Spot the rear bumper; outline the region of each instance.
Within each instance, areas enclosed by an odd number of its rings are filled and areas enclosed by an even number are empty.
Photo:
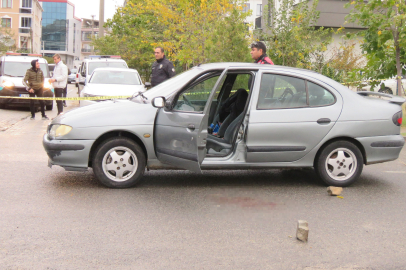
[[[46,133],[43,138],[43,146],[49,158],[48,166],[57,165],[70,169],[72,168],[83,169],[88,169],[89,156],[91,148],[95,140],[50,140]]]
[[[384,162],[394,160],[398,158],[401,151],[405,143],[405,139],[400,135],[392,135],[388,136],[366,137],[355,138],[364,146],[366,157],[366,163],[367,165],[371,164]]]

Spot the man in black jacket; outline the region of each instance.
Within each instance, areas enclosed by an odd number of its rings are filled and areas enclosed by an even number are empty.
[[[151,81],[151,85],[152,87],[157,85],[170,78],[176,75],[174,67],[171,61],[170,61],[165,57],[164,50],[162,47],[156,47],[154,52],[156,60],[152,65]]]

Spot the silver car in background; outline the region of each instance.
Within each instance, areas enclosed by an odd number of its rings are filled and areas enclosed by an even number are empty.
[[[88,83],[84,87],[80,94],[80,97],[90,97],[117,96],[131,96],[141,91],[142,92],[146,90],[144,85],[141,80],[139,73],[134,69],[106,68],[98,68],[93,71]],[[80,106],[84,106],[94,104],[103,100],[80,100]]]
[[[402,117],[401,105],[406,99],[382,93],[364,92],[355,93],[339,83],[315,72],[287,67],[244,63],[214,63],[200,65],[176,76],[143,93],[136,94],[127,100],[107,101],[73,110],[57,117],[51,122],[43,139],[43,145],[49,157],[49,166],[58,165],[70,171],[82,171],[92,167],[97,179],[107,187],[124,188],[133,186],[140,181],[146,168],[151,169],[179,168],[199,172],[207,169],[234,170],[241,169],[292,168],[313,167],[318,175],[327,185],[348,186],[358,179],[364,166],[397,159],[405,141],[400,132]],[[215,125],[221,126],[218,131],[212,132]],[[383,98],[374,98],[370,95],[378,95]]]

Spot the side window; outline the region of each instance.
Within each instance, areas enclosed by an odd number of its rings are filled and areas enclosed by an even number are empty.
[[[312,83],[308,81],[307,83],[309,96],[309,105],[312,106],[324,106],[332,104],[336,101],[333,95],[328,91],[322,87],[316,84]]]
[[[174,106],[174,110],[181,111],[186,111],[203,112],[204,109],[210,95],[216,83],[220,76],[221,75],[217,75],[206,79],[192,86],[180,94]]]
[[[261,80],[260,90],[258,104],[257,109],[272,109],[289,108],[306,107],[307,105],[306,85],[304,80],[288,76],[272,74],[263,74]]]

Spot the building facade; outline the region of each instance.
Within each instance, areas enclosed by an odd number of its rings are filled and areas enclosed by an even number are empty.
[[[81,55],[80,60],[83,60],[89,57],[89,55],[95,54],[93,46],[91,46],[92,38],[93,35],[96,39],[98,37],[99,29],[99,22],[98,20],[88,19],[82,18],[81,39],[81,45],[82,43],[81,51]]]
[[[1,0],[0,5],[0,13],[3,39],[8,37],[15,42],[9,42],[13,44],[9,46],[10,50],[14,49],[19,52],[25,52],[39,54],[41,50],[41,43],[42,27],[41,23],[43,10],[38,0]]]
[[[81,45],[81,34],[82,20],[76,17],[75,16],[75,6],[67,0],[39,0],[42,4],[43,11],[42,32],[42,53],[47,56],[52,56],[55,54],[61,55],[61,59],[69,68],[73,68],[75,64],[75,61],[79,61]]]
[[[247,17],[245,22],[248,24],[250,30],[261,28],[262,9],[263,5],[263,0],[247,0],[243,5],[243,11],[247,12],[251,10],[251,15]]]

